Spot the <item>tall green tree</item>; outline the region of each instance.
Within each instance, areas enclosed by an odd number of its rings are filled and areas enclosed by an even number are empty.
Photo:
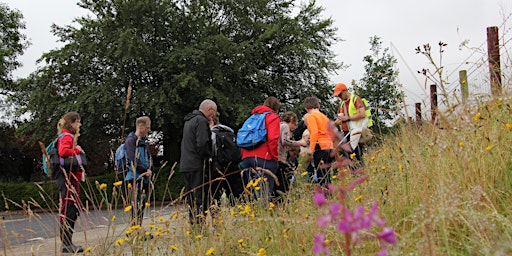
[[[357,94],[369,101],[372,109],[372,118],[377,129],[381,132],[386,132],[390,122],[398,116],[398,111],[402,104],[403,92],[399,90],[397,76],[398,78],[398,71],[395,67],[397,61],[392,55],[388,53],[388,48],[382,49],[382,40],[376,36],[372,36],[369,41],[372,54],[364,57],[365,65],[365,72],[362,79],[357,83]]]
[[[112,0],[81,0],[80,6],[90,11],[91,15],[75,20],[80,26],[53,27],[54,32],[65,44],[62,48],[46,53],[42,59],[47,65],[19,83],[17,100],[25,106],[22,112],[31,113],[33,119],[20,130],[37,138],[51,138],[55,132],[55,124],[64,112],[72,110],[80,112],[83,121],[81,143],[86,148],[94,148],[94,160],[102,165],[106,162],[110,151],[119,141],[122,133],[133,129],[135,118],[140,115],[149,115],[152,119],[152,129],[162,132],[165,159],[173,162],[179,160],[179,150],[184,115],[196,108],[203,99],[210,98],[217,102],[222,122],[238,128],[255,105],[261,104],[267,96],[277,96],[283,103],[283,109],[299,109],[303,98],[314,95],[327,100],[331,92],[328,75],[340,67],[329,47],[336,39],[332,20],[320,17],[322,9],[313,2],[300,6],[298,13],[292,0],[258,0],[248,1],[226,0]],[[127,113],[127,127],[122,127],[127,89],[130,83],[133,88]]]
[[[18,59],[19,56],[23,54],[24,50],[28,45],[28,41],[26,41],[26,35],[23,34],[21,30],[25,29],[25,24],[23,21],[23,14],[17,10],[12,10],[6,5],[0,2],[0,90],[5,90],[6,83],[10,80],[11,72],[21,65]]]

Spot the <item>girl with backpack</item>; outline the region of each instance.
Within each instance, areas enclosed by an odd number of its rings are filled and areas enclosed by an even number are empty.
[[[61,160],[60,170],[56,171],[56,183],[60,197],[59,222],[60,237],[62,244],[62,253],[76,253],[83,252],[83,247],[74,245],[72,241],[72,237],[74,232],[75,223],[80,213],[82,205],[80,199],[80,182],[84,176],[82,166],[70,164],[65,164],[64,160]],[[80,115],[75,112],[67,112],[60,120],[57,126],[59,137],[57,146],[60,159],[70,158],[79,158],[84,151],[77,143],[77,139],[79,135],[80,119]]]

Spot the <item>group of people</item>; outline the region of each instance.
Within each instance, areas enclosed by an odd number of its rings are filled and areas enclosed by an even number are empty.
[[[332,162],[334,146],[329,133],[331,119],[320,111],[319,98],[307,97],[304,101],[304,107],[307,112],[303,119],[310,140],[293,139],[292,132],[297,127],[298,117],[294,112],[286,112],[279,116],[280,101],[272,96],[266,99],[263,104],[255,107],[250,114],[269,112],[265,117],[267,140],[252,148],[241,148],[241,161],[220,165],[215,158],[215,131],[221,129],[234,132],[230,127],[220,124],[217,104],[209,99],[202,101],[198,108],[185,116],[181,146],[180,170],[184,178],[187,205],[189,209],[189,220],[191,224],[201,224],[205,221],[206,211],[210,210],[213,200],[220,198],[222,188],[233,197],[240,196],[244,190],[244,185],[252,180],[259,179],[261,183],[258,200],[268,202],[274,197],[279,198],[281,192],[288,191],[292,174],[293,166],[298,165],[297,156],[303,147],[311,159],[308,169],[316,183],[324,187],[330,183],[329,167],[323,164]],[[146,140],[151,128],[151,121],[148,116],[137,117],[135,131],[126,136],[125,145],[128,162],[128,169],[124,179],[126,184],[132,188],[132,215],[133,225],[142,224],[143,214],[149,194],[149,185],[153,170],[151,155]],[[83,248],[73,244],[72,239],[75,222],[80,213],[80,183],[83,174],[80,168],[70,169],[63,168],[55,173],[56,181],[60,196],[60,209],[59,213],[60,235],[62,243],[62,252],[82,252]],[[350,142],[350,129],[349,122],[366,119],[365,108],[361,98],[350,94],[345,84],[339,82],[334,89],[334,96],[341,99],[335,123],[344,134],[346,139]],[[77,112],[69,112],[63,116],[58,125],[58,133],[63,135],[58,144],[59,157],[72,157],[84,152],[76,142],[81,120]],[[358,160],[362,161],[362,153],[359,147],[354,147],[354,152]]]
[[[240,148],[241,154],[241,163],[231,163],[229,172],[225,166],[216,165],[214,152],[215,148],[212,138],[212,121],[215,125],[219,125],[216,103],[209,99],[203,100],[198,109],[186,115],[181,146],[180,171],[184,174],[185,188],[187,192],[186,201],[189,208],[190,223],[195,224],[204,222],[205,212],[210,210],[213,200],[219,198],[219,183],[218,178],[225,180],[229,179],[227,190],[231,190],[231,195],[238,196],[243,192],[243,185],[258,180],[259,184],[258,193],[251,193],[253,197],[264,202],[268,202],[274,198],[280,198],[280,193],[288,191],[290,184],[294,162],[293,157],[297,155],[300,147],[306,148],[307,153],[311,159],[307,170],[311,173],[311,178],[321,186],[326,187],[330,182],[329,165],[334,159],[332,152],[335,148],[329,132],[331,120],[328,116],[321,112],[319,99],[315,97],[309,97],[304,100],[304,107],[307,112],[304,118],[304,122],[309,136],[309,141],[293,139],[292,132],[297,125],[298,121],[297,115],[292,112],[284,112],[282,116],[278,115],[280,103],[276,97],[270,96],[262,104],[252,109],[251,114],[265,114],[265,127],[267,131],[266,140],[256,146],[248,148]],[[343,133],[346,141],[350,141],[350,131],[349,122],[366,119],[365,108],[361,98],[349,93],[345,84],[339,82],[334,89],[334,96],[341,99],[340,105],[335,122]],[[362,153],[359,147],[355,146],[353,152],[362,164]]]

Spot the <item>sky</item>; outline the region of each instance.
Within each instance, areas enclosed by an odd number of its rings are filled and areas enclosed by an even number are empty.
[[[439,62],[438,45],[440,41],[447,43],[442,58],[446,79],[454,89],[458,84],[458,70],[468,69],[470,89],[477,76],[485,76],[486,67],[477,69],[476,61],[486,56],[486,27],[499,26],[499,34],[505,46],[501,51],[512,51],[512,32],[510,28],[512,24],[512,0],[432,0],[428,1],[406,0],[317,0],[317,4],[325,8],[324,17],[333,19],[338,30],[337,35],[342,40],[331,48],[336,55],[336,60],[349,65],[345,70],[341,70],[330,76],[333,86],[340,81],[350,86],[351,81],[362,79],[364,72],[364,56],[371,54],[369,39],[373,36],[380,37],[385,48],[397,59],[397,68],[399,72],[398,82],[402,85],[401,89],[405,92],[408,106],[413,106],[415,102],[428,102],[425,78],[416,72],[425,68],[433,69],[427,58],[415,53],[414,49],[427,43],[431,45],[435,60]],[[18,9],[23,13],[27,28],[24,32],[32,44],[20,58],[24,66],[13,73],[14,78],[25,77],[36,69],[36,60],[45,52],[63,46],[50,31],[52,24],[63,25],[71,25],[73,19],[87,14],[87,11],[78,7],[75,0],[0,0],[0,3],[5,3],[12,9]],[[459,47],[463,41],[467,41],[467,47]]]

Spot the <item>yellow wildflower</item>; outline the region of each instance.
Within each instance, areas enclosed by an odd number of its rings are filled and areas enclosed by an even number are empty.
[[[301,173],[302,176],[306,176],[308,173],[309,172],[305,171]]]
[[[117,240],[116,241],[116,245],[120,246],[123,245],[124,241],[124,239],[119,239]]]
[[[157,227],[153,224],[150,224],[148,227],[151,229],[153,229]]]
[[[355,199],[356,202],[361,200],[363,197],[364,196],[360,195],[356,198]]]
[[[243,239],[239,239],[237,242],[240,244],[241,244],[245,241]]]
[[[475,115],[474,120],[475,121],[477,121],[481,119],[481,113],[479,112]]]
[[[112,223],[113,222],[116,220],[116,216],[114,214],[111,219]]]
[[[92,248],[91,247],[87,247],[84,251],[84,253],[89,253],[90,252]]]
[[[274,209],[275,206],[276,205],[271,202],[269,202],[269,210],[273,211],[272,210]]]
[[[246,188],[248,188],[252,187],[253,183],[253,180],[250,180],[248,184],[247,183]]]
[[[260,189],[259,185],[258,187],[253,188],[257,191],[261,190]]]
[[[204,236],[200,235],[197,235],[196,234],[195,239],[200,239]]]
[[[212,248],[208,249],[208,250],[205,255],[213,255],[214,249],[215,248]]]
[[[460,147],[462,147],[466,144],[462,141],[458,143],[459,148]]]
[[[103,183],[102,183],[99,188],[101,189],[99,190],[103,190],[107,188],[107,184]]]
[[[172,245],[168,247],[173,251],[177,251],[178,249],[179,248],[174,245]]]
[[[267,255],[266,250],[264,248],[260,248],[257,253],[257,255]]]
[[[402,164],[399,164],[398,167],[399,172],[403,172],[403,168]]]
[[[129,182],[127,186],[129,190],[130,189],[132,188],[132,184],[130,183]]]
[[[173,220],[177,220],[178,216],[178,213],[174,212],[176,213],[173,213],[172,218]]]
[[[145,205],[146,208],[149,208],[151,206],[149,202],[146,202]]]
[[[356,155],[357,154],[354,153],[350,154],[350,159],[352,159],[352,161],[355,157]]]
[[[159,221],[162,222],[166,221],[165,220],[163,217],[159,217]]]
[[[335,176],[334,174],[332,177],[332,180],[336,180],[337,178],[336,174]]]
[[[125,207],[124,212],[128,212],[131,211],[132,207],[130,204],[129,206]]]
[[[507,123],[506,126],[506,128],[511,129],[512,129],[512,123]]]
[[[191,237],[192,235],[191,231],[187,231],[186,234],[187,236]]]
[[[489,146],[486,147],[486,151],[491,151],[493,147],[489,145]]]
[[[118,186],[122,185],[123,181],[119,181],[114,183],[113,184],[114,187],[118,187]]]

